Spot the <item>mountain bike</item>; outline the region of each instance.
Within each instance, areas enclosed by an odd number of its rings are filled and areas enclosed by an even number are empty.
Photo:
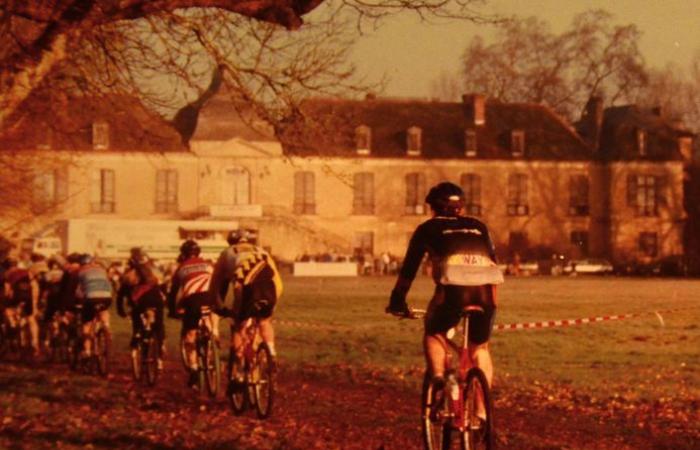
[[[11,308],[16,312],[10,312],[10,317],[6,316],[4,310],[0,322],[0,359],[8,356],[12,359],[16,358],[20,360],[24,351],[23,346],[24,348],[22,336],[24,327],[19,313],[21,306]]]
[[[233,348],[229,353],[228,370],[229,381],[227,391],[230,403],[235,414],[240,414],[250,407],[255,407],[258,417],[262,419],[269,417],[273,406],[275,391],[275,369],[272,356],[268,347],[261,339],[259,318],[255,317],[247,319],[243,325],[242,334],[244,338],[243,349],[243,358],[238,358]]]
[[[149,386],[154,386],[157,380],[160,370],[159,363],[161,356],[161,341],[156,335],[154,328],[156,317],[156,308],[146,308],[146,310],[139,315],[140,325],[138,330],[134,337],[134,345],[132,349],[131,356],[132,373],[134,380],[139,381],[143,378]]]
[[[76,369],[81,368],[87,372],[91,372],[94,368],[98,374],[104,377],[109,373],[109,358],[111,350],[111,332],[99,318],[101,312],[107,309],[107,305],[101,304],[95,305],[96,311],[95,316],[90,322],[90,326],[92,330],[91,337],[80,336],[81,331],[80,309],[78,308],[75,321],[76,329],[76,336],[72,344],[73,350],[72,357],[70,362],[71,368]],[[84,355],[84,343],[88,338],[91,342],[92,353],[88,355]]]
[[[47,358],[48,362],[55,363],[68,363],[71,354],[70,343],[70,335],[69,320],[64,313],[56,311],[49,322],[46,324]]]
[[[220,389],[221,379],[221,366],[219,348],[213,332],[212,312],[210,306],[202,306],[200,310],[200,319],[196,330],[195,347],[197,357],[198,383],[200,392],[204,391],[205,385],[209,396],[216,397]],[[181,342],[181,354],[184,366],[188,367],[183,335]]]
[[[446,353],[445,364],[445,385],[440,388],[433,385],[431,374],[426,370],[422,391],[422,431],[425,448],[429,450],[449,450],[456,444],[458,449],[465,450],[485,449],[489,450],[494,448],[493,423],[493,410],[491,394],[486,376],[480,368],[470,365],[468,351],[469,317],[473,314],[483,314],[484,310],[479,306],[469,305],[460,312],[460,324],[448,333],[445,346]],[[425,316],[425,311],[413,310],[405,318],[421,318]],[[457,357],[457,368],[453,367],[452,358]]]

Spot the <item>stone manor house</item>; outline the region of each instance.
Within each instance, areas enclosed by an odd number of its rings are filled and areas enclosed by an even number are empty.
[[[684,253],[685,226],[684,183],[695,136],[656,110],[646,110],[633,105],[604,108],[601,99],[591,98],[579,123],[569,124],[543,104],[500,103],[480,95],[464,95],[462,103],[368,97],[363,100],[315,99],[303,104],[304,119],[287,122],[277,135],[256,131],[242,123],[227,97],[215,94],[200,108],[190,112],[190,122],[176,126],[147,112],[137,101],[121,97],[63,99],[63,113],[47,113],[32,107],[18,115],[13,129],[0,144],[1,151],[16,150],[56,164],[38,170],[34,179],[34,206],[42,213],[21,225],[24,234],[47,228],[57,220],[69,218],[118,219],[201,219],[227,221],[258,230],[261,242],[281,259],[292,260],[301,255],[328,252],[340,254],[389,252],[401,257],[413,229],[430,215],[423,198],[431,186],[445,179],[460,184],[466,193],[467,212],[489,224],[500,257],[545,258],[556,252],[573,258],[604,257],[614,262],[649,261]]]

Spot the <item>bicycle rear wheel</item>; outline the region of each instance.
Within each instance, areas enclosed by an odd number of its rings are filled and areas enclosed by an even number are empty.
[[[152,337],[145,340],[145,345],[143,349],[143,357],[142,361],[145,369],[146,381],[149,386],[154,386],[157,380],[159,372],[158,367],[158,360],[160,356],[160,345],[159,340]]]
[[[445,450],[450,448],[451,427],[445,416],[446,407],[444,393],[443,389],[435,389],[430,379],[430,375],[427,372],[424,377],[422,392],[422,432],[425,450]]]
[[[268,347],[264,342],[258,347],[255,364],[253,370],[255,403],[256,410],[259,418],[266,418],[270,415],[274,401],[275,387],[275,373],[273,359]]]
[[[109,359],[111,340],[110,333],[104,328],[100,328],[95,334],[94,343],[93,341],[94,349],[93,349],[97,364],[97,371],[102,376],[106,376],[109,371]]]
[[[233,412],[237,415],[242,413],[246,410],[248,405],[247,400],[245,378],[246,380],[245,370],[243,361],[236,358],[235,353],[232,348],[229,356],[228,369],[228,377],[227,396],[229,399]]]
[[[490,450],[494,447],[493,424],[493,409],[489,386],[484,372],[478,368],[474,367],[468,371],[465,387],[463,391],[464,405],[464,415],[465,419],[464,430],[461,436],[461,448],[464,450]]]
[[[216,397],[220,388],[221,369],[220,365],[219,350],[213,338],[209,338],[204,348],[205,352],[204,363],[207,391],[211,397]]]

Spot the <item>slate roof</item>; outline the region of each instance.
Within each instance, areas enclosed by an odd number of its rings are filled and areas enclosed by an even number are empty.
[[[678,137],[693,137],[693,133],[681,127],[652,109],[642,108],[635,105],[622,106],[605,108],[600,143],[600,153],[602,158],[606,160],[647,160],[654,161],[679,160],[683,159],[679,149]],[[646,154],[640,157],[637,145],[637,133],[640,129],[645,131],[646,137]]]
[[[270,141],[275,140],[274,130],[267,124],[255,116],[251,110],[232,100],[223,89],[222,92],[214,96],[199,109],[196,121],[196,129],[189,141],[224,141],[236,138],[252,141]]]
[[[52,150],[93,150],[92,136],[93,122],[103,122],[109,123],[109,149],[99,151],[148,151],[161,152],[186,151],[179,133],[163,118],[145,108],[136,98],[120,95],[86,96],[69,97],[56,93],[34,94],[21,105],[6,122],[5,126],[0,134],[0,150],[25,150],[45,148],[48,143]]]
[[[592,158],[592,152],[571,126],[544,105],[504,103],[491,100],[485,102],[485,125],[474,126],[472,103],[442,102],[419,100],[375,99],[364,100],[313,99],[302,104],[300,115],[281,126],[278,134],[285,150],[288,154],[358,157],[355,146],[355,129],[362,124],[371,127],[371,152],[368,158],[406,158],[406,132],[412,125],[422,129],[422,158],[430,159],[465,158],[464,131],[469,128],[477,131],[477,159],[576,160],[584,160]],[[525,131],[525,156],[514,158],[510,146],[511,132],[516,129]]]

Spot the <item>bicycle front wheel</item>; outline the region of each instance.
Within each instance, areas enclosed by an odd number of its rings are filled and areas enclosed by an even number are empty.
[[[246,378],[244,363],[240,359],[235,356],[235,352],[231,348],[228,365],[228,380],[227,393],[233,412],[238,415],[244,412],[247,407],[246,384],[245,382]]]
[[[220,376],[221,370],[220,365],[219,350],[213,339],[209,339],[204,348],[205,353],[203,358],[207,391],[211,397],[216,397],[219,391],[220,385]]]
[[[422,392],[422,409],[421,422],[424,445],[425,450],[444,450],[450,448],[451,427],[446,414],[446,406],[444,395],[444,390],[435,388],[430,380],[430,376],[427,372],[424,377]]]
[[[461,437],[461,448],[464,450],[490,450],[494,448],[493,424],[493,409],[490,391],[486,377],[483,371],[474,367],[468,371],[465,387],[463,391],[464,407],[464,418],[463,431]]]
[[[274,399],[275,389],[275,372],[274,363],[269,348],[264,343],[259,346],[253,371],[255,404],[256,410],[259,418],[267,418],[271,414]]]
[[[131,362],[132,374],[134,381],[140,381],[142,377],[142,358],[143,350],[142,341],[139,339],[137,343],[131,349],[130,356]]]
[[[109,332],[105,328],[101,328],[95,333],[94,344],[94,354],[96,358],[98,373],[102,376],[106,376],[109,371],[109,359],[111,340]]]

